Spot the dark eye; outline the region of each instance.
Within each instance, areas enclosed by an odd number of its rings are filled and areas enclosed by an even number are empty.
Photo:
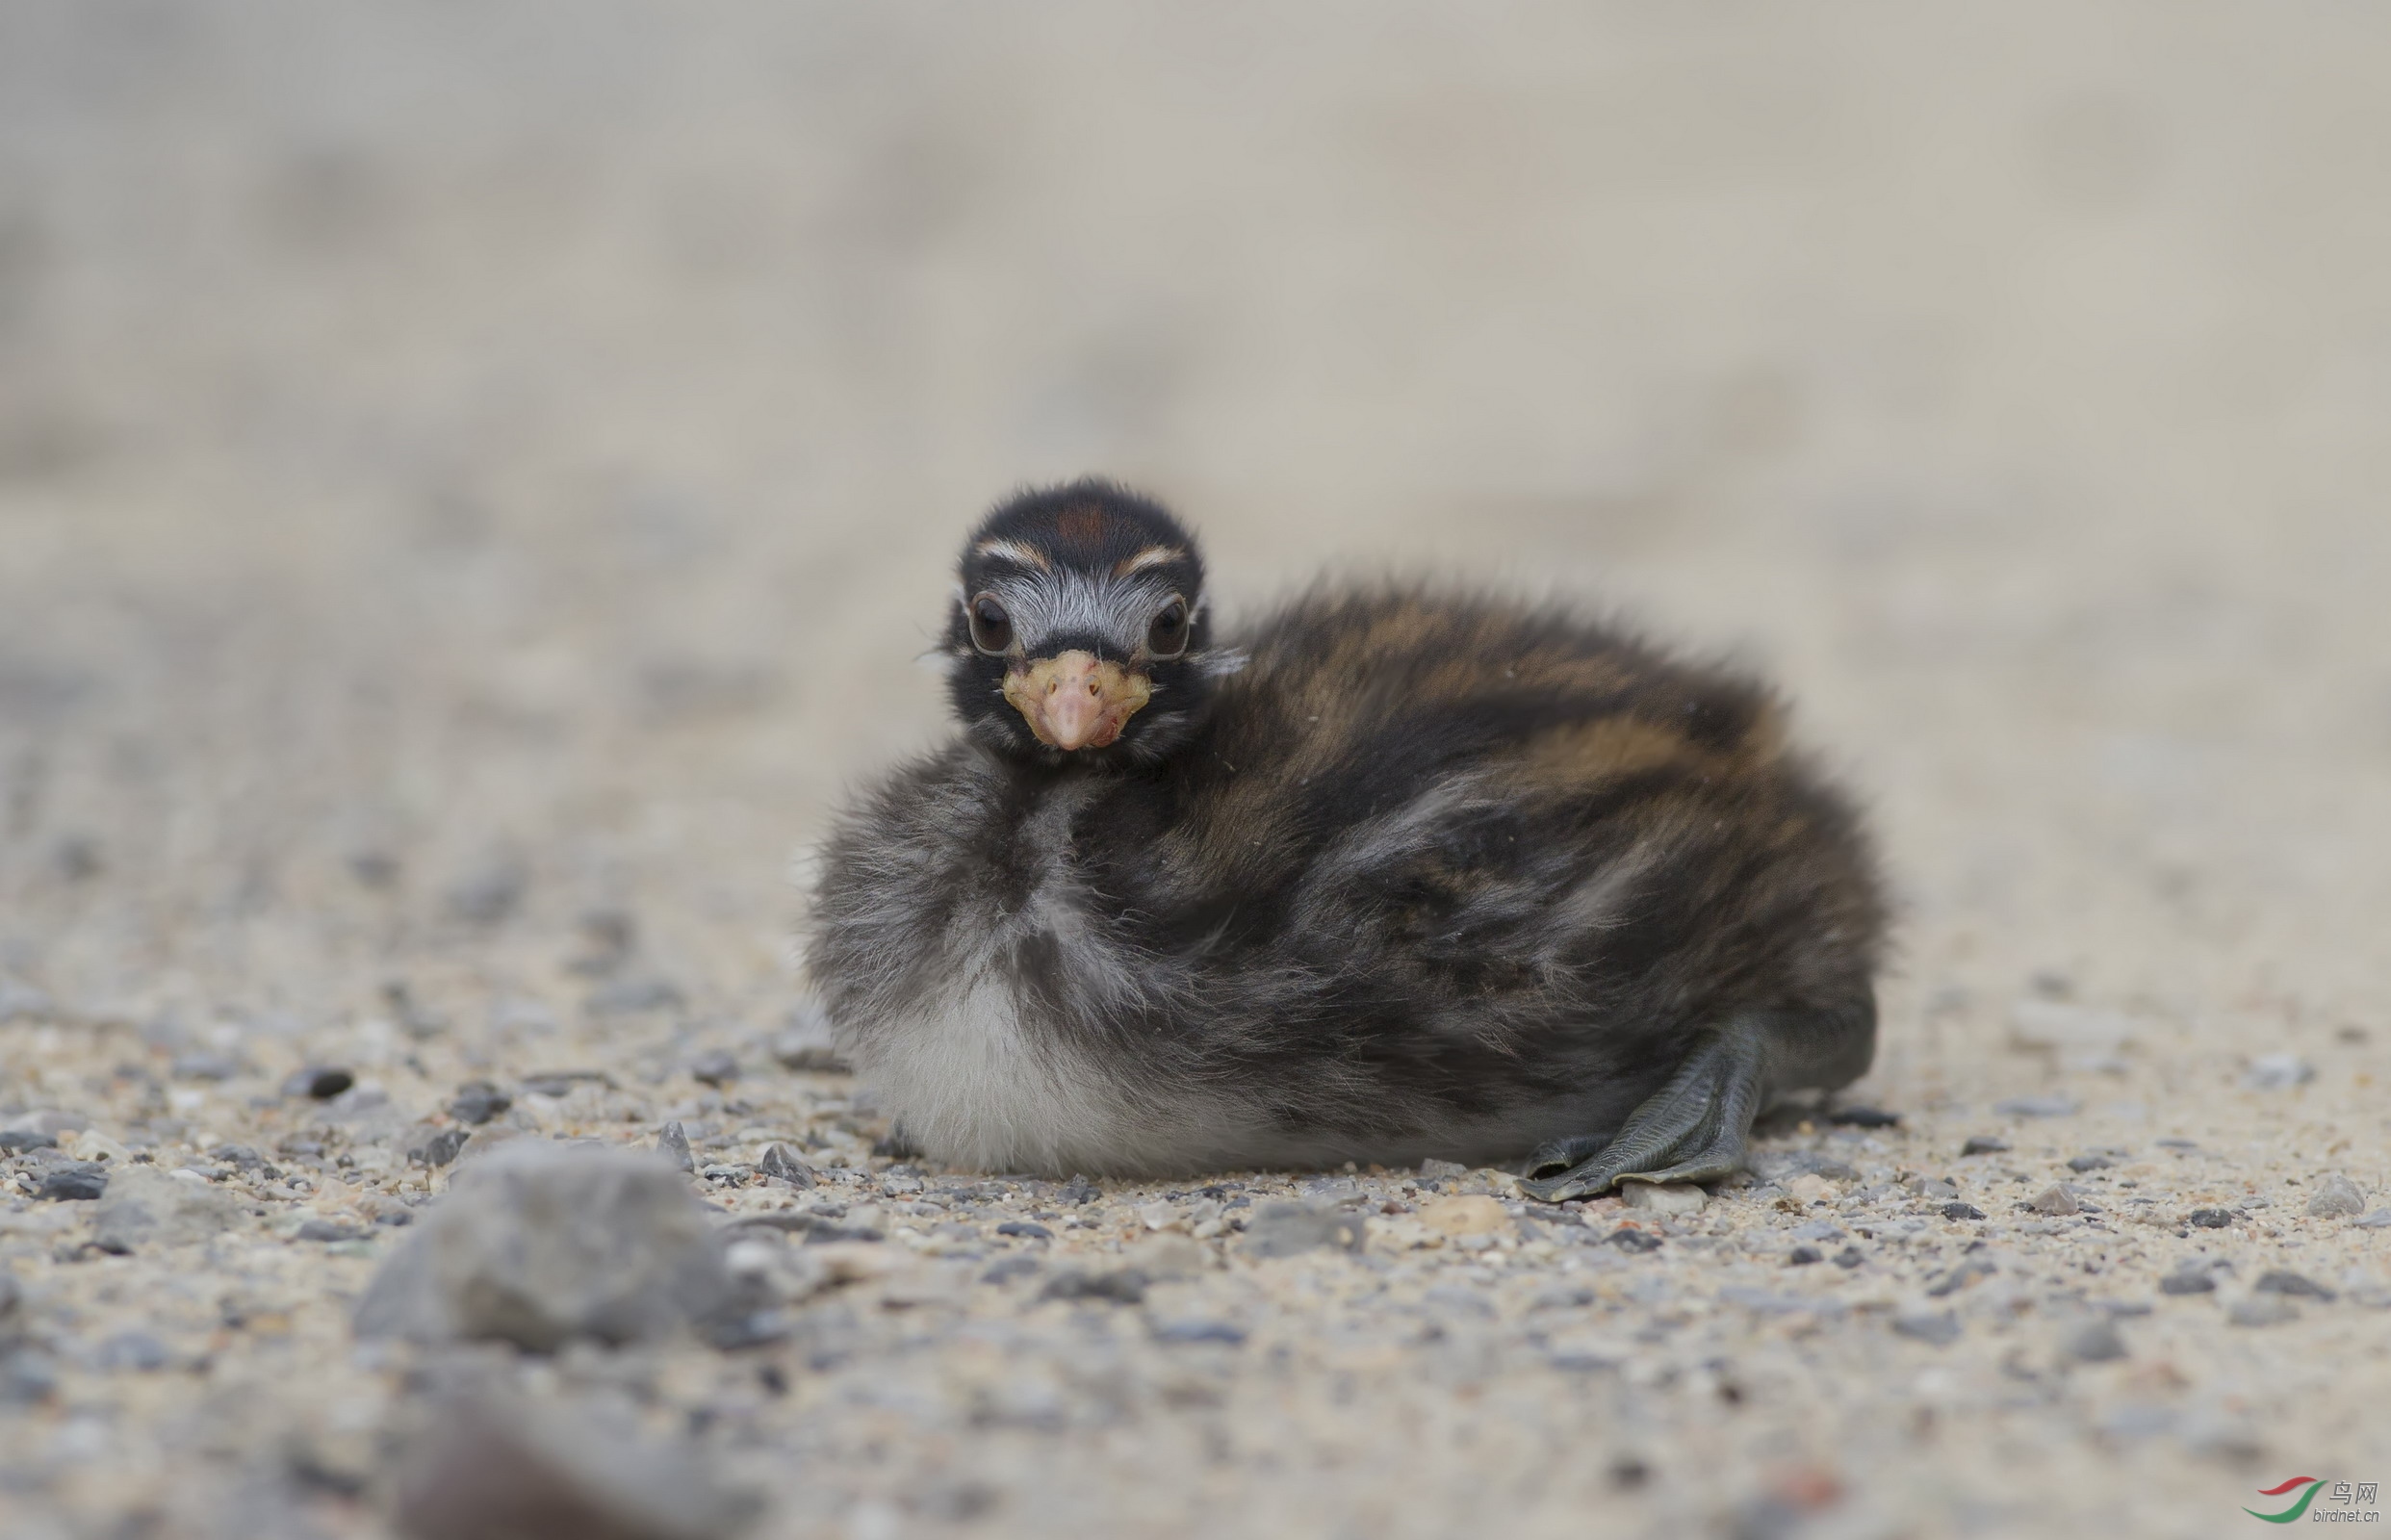
[[[973,645],[984,654],[1002,654],[1011,646],[1014,634],[1013,625],[1005,608],[992,595],[982,593],[971,600],[967,607],[968,626]]]
[[[1151,622],[1146,642],[1148,654],[1159,658],[1175,657],[1184,652],[1188,643],[1189,626],[1188,607],[1184,600],[1174,596],[1170,602]]]

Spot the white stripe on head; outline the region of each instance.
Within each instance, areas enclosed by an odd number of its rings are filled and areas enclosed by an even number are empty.
[[[1185,559],[1187,553],[1182,548],[1157,545],[1145,548],[1115,566],[1115,575],[1127,577],[1151,567],[1159,566]]]
[[[1000,538],[991,538],[981,542],[973,549],[977,556],[1013,562],[1025,568],[1041,571],[1050,570],[1051,564],[1046,556],[1033,548],[1014,541]]]

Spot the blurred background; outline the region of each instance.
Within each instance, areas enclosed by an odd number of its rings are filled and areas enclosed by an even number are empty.
[[[99,1016],[229,1015],[309,1024],[383,1007],[393,978],[466,1015],[501,996],[571,1003],[591,911],[630,914],[652,966],[704,1009],[762,1013],[787,997],[785,862],[852,782],[942,731],[936,680],[919,667],[967,521],[1016,484],[1103,472],[1163,495],[1205,533],[1231,617],[1327,568],[1426,570],[1574,595],[1778,676],[1807,733],[1874,802],[1908,915],[1885,1062],[1914,1091],[1962,1071],[1968,1000],[2042,983],[2278,1034],[2383,1013],[2391,889],[2391,646],[2382,639],[2391,477],[2391,12],[2360,6],[1107,5],[167,4],[12,0],[0,8],[0,974]]]

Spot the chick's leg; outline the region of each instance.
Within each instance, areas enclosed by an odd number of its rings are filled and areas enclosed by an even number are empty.
[[[1872,999],[1839,1012],[1756,1014],[1739,1016],[1706,1035],[1664,1087],[1634,1110],[1617,1135],[1555,1141],[1533,1156],[1521,1189],[1530,1196],[1554,1202],[1602,1194],[1624,1180],[1656,1183],[1716,1180],[1742,1168],[1752,1122],[1770,1098],[1787,1091],[1839,1086],[1864,1072],[1873,1048],[1874,1010]]]

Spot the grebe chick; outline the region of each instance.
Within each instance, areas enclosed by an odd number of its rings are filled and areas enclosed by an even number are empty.
[[[1620,1181],[1709,1181],[1738,1168],[1755,1115],[1788,1092],[1840,1088],[1870,1065],[1885,902],[1853,808],[1783,741],[1781,707],[1750,680],[1684,662],[1567,611],[1412,585],[1323,586],[1225,640],[1213,623],[1196,541],[1161,505],[1106,482],[1087,481],[1019,496],[991,512],[965,544],[944,644],[958,735],[879,779],[840,816],[822,848],[806,962],[839,1043],[911,1142],[940,1163],[987,1170],[1162,1175],[1265,1167],[1528,1159],[1526,1190],[1549,1201],[1602,1193]]]

